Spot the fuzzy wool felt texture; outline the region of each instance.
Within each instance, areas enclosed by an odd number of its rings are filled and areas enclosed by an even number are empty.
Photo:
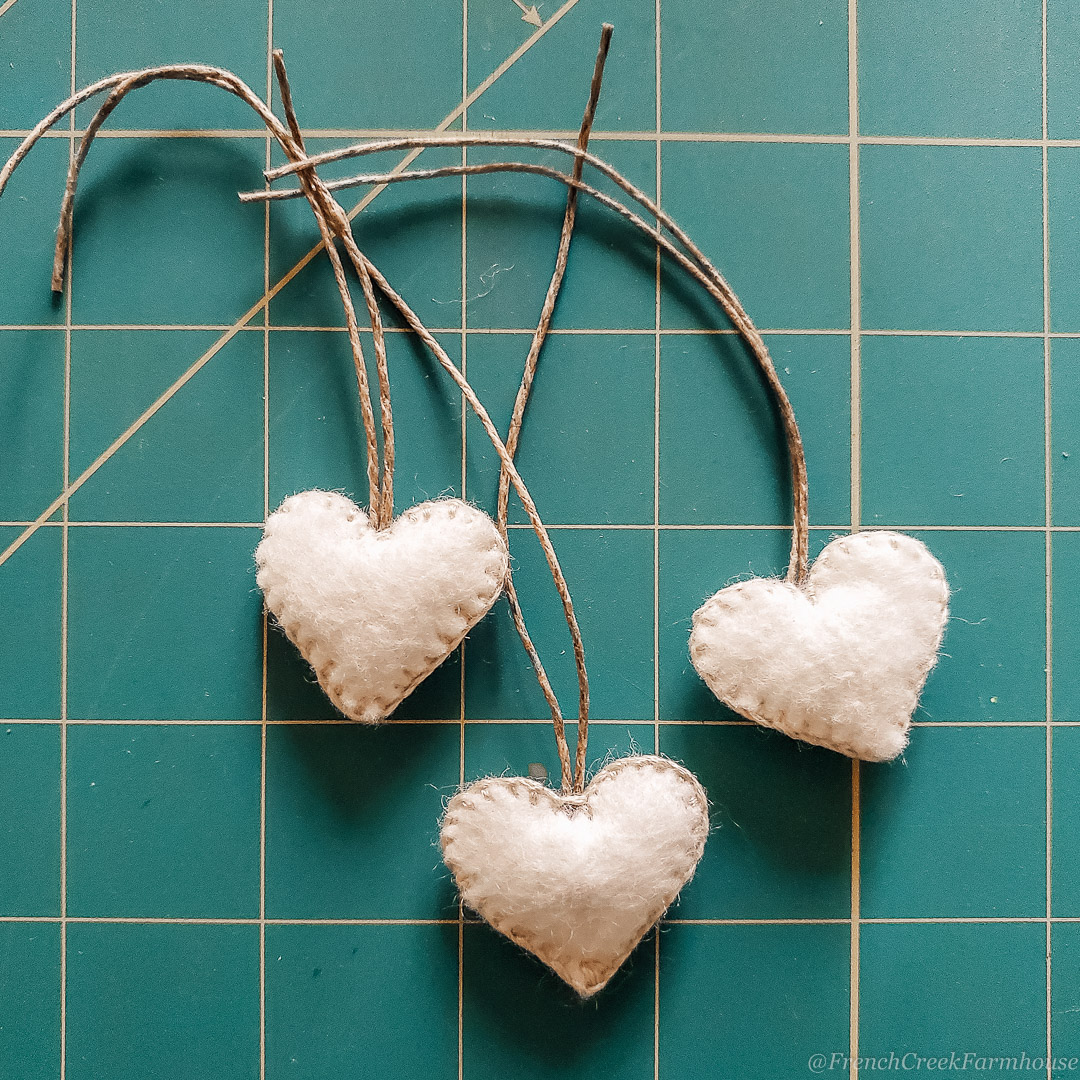
[[[703,788],[690,771],[664,757],[643,755],[619,759],[600,770],[581,795],[563,795],[534,780],[519,777],[487,778],[469,785],[450,800],[441,825],[441,849],[465,903],[506,936],[535,955],[585,998],[602,989],[692,876],[699,861],[709,829],[708,802]]]
[[[255,556],[258,583],[268,608],[311,666],[328,697],[350,719],[373,724],[387,717],[414,688],[439,666],[496,601],[508,576],[508,552],[492,520],[480,510],[456,499],[429,501],[409,509],[384,530],[375,530],[366,511],[341,494],[314,490],[291,496],[269,518]]]
[[[716,696],[740,715],[799,739],[866,761],[891,761],[908,743],[911,717],[928,674],[936,662],[947,618],[948,589],[943,568],[922,543],[906,535],[889,532],[867,532],[835,539],[824,548],[802,586],[773,579],[749,579],[716,592],[694,615],[689,649],[694,666]]]

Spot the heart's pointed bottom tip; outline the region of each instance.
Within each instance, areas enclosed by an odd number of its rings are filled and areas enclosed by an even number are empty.
[[[869,739],[864,738],[864,733],[857,731],[849,735],[824,733],[818,734],[797,728],[789,728],[781,723],[744,713],[748,719],[806,745],[825,749],[855,760],[871,764],[886,764],[896,760],[908,746],[910,741],[910,721],[902,727]],[[723,703],[738,711],[729,701]]]
[[[583,1001],[592,998],[606,987],[615,973],[614,970],[600,981],[584,983],[568,979],[564,976],[557,972],[560,976],[578,995]]]

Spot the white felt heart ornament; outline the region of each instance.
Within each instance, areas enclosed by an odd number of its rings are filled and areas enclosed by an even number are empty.
[[[371,723],[384,719],[428,675],[441,664],[499,597],[508,573],[508,552],[492,520],[480,510],[456,499],[433,500],[411,508],[384,530],[375,530],[366,511],[341,494],[312,490],[289,497],[269,518],[256,553],[257,581],[270,611],[313,668],[322,687],[336,707],[350,719]]]
[[[441,825],[441,849],[465,903],[503,934],[538,957],[584,998],[601,990],[695,872],[709,829],[707,794],[691,772],[667,758],[643,755],[623,758],[601,769],[581,795],[563,795],[529,778],[496,776],[473,783],[451,799]]]
[[[715,695],[740,715],[799,739],[868,761],[892,761],[907,745],[911,718],[928,673],[936,662],[947,617],[948,588],[942,567],[921,542],[903,534],[874,531],[834,539],[823,549],[802,586],[774,579],[751,579],[734,584],[713,595],[694,615],[689,649],[693,664]]]

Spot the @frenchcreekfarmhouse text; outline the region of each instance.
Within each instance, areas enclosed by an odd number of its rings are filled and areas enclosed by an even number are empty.
[[[847,1052],[810,1054],[807,1065],[811,1074],[848,1073],[855,1066],[859,1074],[878,1072],[964,1072],[986,1074],[1009,1073],[1045,1074],[1048,1069],[1054,1072],[1075,1071],[1080,1067],[1080,1056],[1061,1056],[1048,1058],[1044,1055],[1030,1055],[1025,1052],[1013,1055],[989,1054],[972,1051],[958,1051],[928,1054],[908,1051],[852,1058]]]

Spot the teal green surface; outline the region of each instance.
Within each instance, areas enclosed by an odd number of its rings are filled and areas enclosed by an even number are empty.
[[[1080,590],[1080,538],[1074,534],[1060,534],[1053,537],[1052,572],[1067,591],[1067,595],[1077,595]],[[1080,721],[1080,676],[1072,667],[1066,667],[1055,681],[1053,688],[1053,718],[1065,721]],[[1053,612],[1052,642],[1054,650],[1070,656],[1080,650],[1080,609],[1075,605],[1057,605]]]
[[[1053,518],[1056,525],[1080,525],[1080,420],[1071,404],[1080,394],[1080,343],[1073,339],[1059,339],[1052,342],[1052,397],[1051,406],[1052,428],[1051,464],[1053,488]]]
[[[261,187],[269,149],[252,112],[220,90],[172,82],[141,90],[118,108],[88,158],[76,202],[70,305],[48,289],[57,212],[72,144],[66,123],[34,149],[0,200],[0,554],[45,516],[0,569],[0,1076],[14,1080],[352,1080],[356,1078],[786,1080],[822,1071],[847,1076],[853,1030],[862,1055],[962,1053],[1080,1057],[1080,934],[1080,800],[1080,431],[1080,148],[1080,43],[1080,15],[1062,0],[904,2],[543,0],[538,38],[511,0],[270,0],[16,1],[0,13],[0,156],[71,88],[80,85],[119,69],[184,59],[226,65],[265,95],[269,43],[283,48],[309,150],[438,127],[572,135],[581,120],[601,20],[616,26],[591,148],[664,205],[729,280],[765,338],[807,444],[812,554],[852,527],[899,528],[917,535],[944,564],[953,592],[941,660],[926,684],[908,752],[891,766],[861,765],[747,724],[716,702],[686,653],[692,613],[709,594],[736,579],[785,571],[791,495],[779,427],[748,355],[698,284],[664,261],[657,283],[655,251],[614,214],[582,198],[566,279],[525,420],[518,463],[551,533],[581,621],[592,684],[591,770],[617,754],[660,751],[690,767],[709,791],[712,831],[696,876],[599,997],[583,1003],[539,962],[461,909],[438,848],[438,816],[461,780],[559,767],[547,708],[502,601],[381,729],[343,723],[282,631],[263,622],[252,557],[267,510],[313,485],[368,500],[362,426],[341,304],[306,203],[239,204],[236,192]],[[431,328],[504,431],[553,263],[566,189],[547,178],[501,174],[410,183],[342,192],[359,243]],[[397,458],[395,509],[449,494],[494,508],[497,456],[448,376],[387,311]],[[576,739],[577,691],[570,640],[543,554],[514,495],[509,545],[526,620]],[[562,153],[424,150],[415,168],[509,159],[568,167]],[[326,178],[398,168],[400,153],[328,165]],[[173,396],[101,466],[94,463],[163,393]],[[1043,184],[1042,10],[1046,10],[1046,188]],[[79,484],[64,509],[46,515],[66,479]],[[849,144],[852,74],[861,143]],[[461,118],[457,103],[497,73]]]
[[[9,570],[0,583],[0,601],[6,616],[0,625],[0,641],[5,659],[5,671],[12,673],[0,681],[0,711],[5,719],[46,719],[58,717],[60,711],[62,595],[62,539],[59,529],[44,527],[30,537],[8,560]],[[17,539],[20,530],[12,527],[0,528],[0,542],[9,545]]]
[[[663,1074],[689,1077],[705,1075],[751,1077],[761,1080],[779,1076],[803,1076],[811,1055],[847,1045],[849,973],[849,933],[843,925],[674,926],[662,936],[660,1010],[665,1019],[658,1060]]]
[[[210,0],[192,0],[179,6],[163,0],[96,0],[77,13],[76,81],[79,87],[118,72],[162,64],[196,62],[228,68],[258,92],[264,91],[266,74],[264,46],[269,8],[259,0],[231,0],[227,8]],[[258,119],[246,104],[212,87],[193,83],[174,85],[157,83],[133,92],[117,109],[116,122],[126,128],[154,129],[259,128]],[[79,122],[87,124],[98,102],[80,109]],[[246,33],[235,31],[242,24]]]
[[[717,261],[757,325],[763,328],[838,329],[850,327],[848,153],[842,146],[809,144],[676,142],[663,144],[663,205],[708,257]],[[667,288],[661,300],[661,324],[667,328],[729,325],[697,284],[690,283],[680,270],[665,274]],[[737,214],[723,211],[727,207],[739,207]]]
[[[182,1076],[203,1080],[226,1076],[233,1080],[255,1080],[259,1075],[259,1002],[246,991],[259,981],[259,928],[253,925],[78,923],[68,928],[68,961],[66,1003],[67,1075],[75,1080],[94,1080],[106,1076],[121,1080]]]
[[[860,215],[862,320],[864,327],[883,330],[1041,331],[1043,296],[1041,170],[1039,151],[1032,147],[871,145],[860,151]]]
[[[117,917],[251,918],[259,913],[260,736],[255,726],[221,725],[210,731],[179,725],[84,725],[70,732],[67,750],[68,779],[67,878],[68,910],[74,915],[105,915]],[[198,800],[189,798],[192,790],[206,793]]]
[[[352,725],[284,725],[271,727],[267,736],[267,832],[266,901],[268,917],[295,919],[433,919],[451,917],[457,912],[453,888],[437,850],[437,825],[444,799],[455,791],[459,774],[460,733],[455,725],[404,723],[371,731]],[[416,769],[424,769],[425,783],[415,783]]]
[[[457,925],[389,926],[270,926],[267,931],[267,1076],[324,1080],[328,1077],[363,1075],[394,1077],[453,1077],[457,1067]]]
[[[0,1028],[0,1067],[5,1075],[24,1077],[28,1080],[53,1080],[58,1075],[61,1058],[61,932],[58,924],[34,922],[0,922],[0,1015],[3,1019]]]
[[[463,1001],[462,1062],[467,1075],[486,1077],[512,1076],[532,1080],[556,1076],[582,1080],[600,1075],[626,1080],[647,1080],[652,1067],[655,963],[655,931],[647,936],[604,990],[602,1002],[582,1001],[535,958],[525,955],[486,925],[473,922],[463,926]]]
[[[57,725],[0,725],[0,864],[10,868],[21,867],[21,872],[6,872],[0,880],[0,901],[5,912],[42,916],[59,914],[61,886],[60,855],[61,791],[60,774],[61,742]]]
[[[105,527],[75,530],[69,539],[69,704],[71,716],[86,719],[259,719],[260,705],[262,631],[259,601],[255,593],[252,551],[259,533],[254,529]]]
[[[1042,340],[889,336],[867,338],[862,348],[862,376],[866,394],[862,412],[862,494],[864,515],[868,523],[905,528],[924,522],[942,525],[1037,525],[1045,521],[1045,435]]]
[[[975,6],[960,0],[943,0],[935,5],[934,18],[924,18],[913,5],[882,0],[863,0],[859,7],[858,26],[860,131],[869,135],[1005,138],[1039,138],[1041,129],[1041,14],[1038,4],[999,0],[986,0]],[[1049,4],[1055,12],[1068,5]]]
[[[480,328],[532,328],[544,298],[550,277],[551,235],[558,235],[566,203],[566,186],[549,178],[508,173],[492,173],[469,178],[467,215],[466,312],[469,326]],[[574,237],[575,258],[568,268],[552,322],[555,329],[641,329],[655,326],[655,250],[639,230],[589,196],[581,196]],[[592,148],[650,198],[656,195],[656,143],[605,141]],[[510,159],[566,171],[568,154],[522,148],[494,149],[476,148],[467,154],[470,165]],[[587,182],[612,197],[619,191],[610,181],[591,174]],[[633,208],[641,217],[648,217],[636,203]]]
[[[1053,926],[1051,936],[1051,950],[1054,958],[1055,972],[1058,981],[1053,990],[1051,1001],[1052,1052],[1055,1058],[1064,1059],[1065,1065],[1053,1071],[1054,1080],[1059,1080],[1075,1070],[1076,1064],[1070,1065],[1077,1057],[1076,1048],[1080,1041],[1080,1018],[1075,1007],[1075,997],[1070,988],[1080,979],[1080,935],[1076,924],[1058,924]]]
[[[655,5],[627,0],[579,0],[571,17],[556,24],[547,35],[551,50],[532,49],[486,92],[469,115],[469,126],[474,129],[527,130],[578,129],[595,60],[599,28],[604,21],[617,25],[596,119],[598,131],[650,131],[656,124],[656,42]],[[472,88],[523,42],[528,28],[507,13],[502,0],[472,0],[468,6],[468,83]],[[566,2],[547,0],[537,4],[541,18],[548,21]],[[552,68],[551,54],[560,57]]]
[[[394,284],[429,328],[461,327],[461,280],[461,181],[453,177],[428,181],[395,183],[383,191],[375,208],[358,212],[353,227],[357,242]],[[270,314],[274,326],[345,327],[345,317],[328,258],[322,255],[306,263],[270,300]],[[268,256],[271,281],[280,282],[320,245],[319,231],[307,202],[297,201],[271,204],[270,223],[273,239]],[[329,164],[324,175],[330,179],[362,173],[385,173],[399,164],[402,155],[385,153]],[[434,168],[461,163],[460,151],[434,149],[426,151],[416,167]],[[370,196],[368,187],[342,191],[340,202],[350,212]],[[311,153],[334,150],[354,141],[316,138],[306,144]],[[362,290],[354,280],[351,288],[358,313],[365,311]],[[260,187],[261,176],[245,179],[244,188]],[[263,218],[257,207],[247,207],[242,213],[255,212],[261,231]],[[402,325],[398,316],[385,313],[387,325]],[[272,156],[275,164],[283,161],[279,150]],[[476,283],[473,292],[481,292],[484,286]]]
[[[363,14],[345,0],[327,0],[314,6],[302,0],[276,0],[274,8],[274,41],[284,49],[294,91],[305,126],[348,129],[430,127],[439,122],[461,100],[462,12],[456,4],[418,5],[397,0],[379,13],[386,21],[381,27],[370,22],[374,11]]]
[[[951,610],[939,663],[929,675],[917,717],[926,721],[990,721],[1037,722],[1046,719],[1046,590],[1045,537],[1033,532],[975,531],[936,531],[916,533],[948,570],[952,591]],[[1053,545],[1069,544],[1070,536],[1054,535]],[[1071,595],[1067,577],[1063,582],[1063,595]],[[1061,605],[1066,614],[1072,605]]]
[[[591,715],[599,719],[652,720],[654,675],[652,591],[653,538],[650,530],[554,530],[559,557],[591,659]],[[551,716],[507,613],[505,600],[498,601],[495,618],[482,621],[471,635],[466,650],[465,706],[468,717],[480,719],[541,718]],[[529,612],[530,635],[542,657],[548,657],[549,676],[567,717],[577,716],[577,685],[569,635],[542,550],[532,531],[514,531],[511,543],[516,586],[523,609]]]
[[[14,73],[0,99],[0,128],[30,128],[69,93],[71,72],[71,10],[61,12],[59,4],[33,4],[10,8],[5,14],[5,22],[0,42],[0,66]]]
[[[663,117],[665,129],[676,131],[841,134],[848,131],[847,5],[841,0],[767,0],[737,0],[721,5],[661,4]]]
[[[717,728],[678,724],[662,732],[663,751],[688,766],[711,794],[713,831],[694,880],[685,888],[672,915],[680,919],[830,919],[846,917],[850,909],[851,827],[850,766],[832,753],[802,747],[774,733],[740,725]]]
[[[0,202],[0,229],[3,233],[4,272],[0,277],[0,318],[4,325],[24,324],[55,325],[64,321],[64,302],[49,290],[59,202],[63,192],[68,162],[68,145],[60,140],[48,140],[41,143],[13,175]],[[19,147],[18,139],[0,138],[0,151],[6,160]],[[14,345],[4,344],[5,356]]]
[[[955,1051],[960,1059],[968,1051],[985,1058],[994,1056],[1046,1058],[1045,925],[1029,923],[997,924],[953,924],[869,925],[862,930],[860,994],[860,1040],[867,1056],[884,1057],[916,1047],[926,1047],[923,1056],[948,1057]],[[1008,1069],[983,1067],[980,1071],[1004,1075]],[[905,1003],[904,1010],[897,1010],[898,999]],[[1076,1049],[1063,1046],[1054,1053]]]
[[[1080,95],[1080,11],[1072,4],[1050,3],[1047,10],[1048,126],[1048,133],[1051,138],[1076,138],[1080,130],[1080,118],[1075,105]]]
[[[1045,730],[1000,725],[975,728],[953,727],[925,728],[902,760],[866,773],[862,806],[861,909],[867,918],[1040,917],[1046,912],[1046,849]]]
[[[1076,333],[1080,328],[1080,306],[1072,286],[1080,266],[1077,261],[1076,246],[1080,238],[1080,215],[1077,211],[1077,201],[1080,196],[1080,148],[1053,147],[1047,154],[1049,210],[1051,241],[1049,245],[1049,271],[1052,302],[1050,311],[1052,331]]]
[[[257,207],[237,205],[236,191],[260,185],[264,151],[262,143],[249,139],[131,139],[102,139],[87,160],[80,187],[82,197],[75,227],[72,275],[80,284],[72,293],[72,318],[78,323],[194,325],[235,321],[261,294],[263,271],[264,213]],[[46,286],[41,280],[31,295]]]
[[[739,338],[729,335],[666,336],[661,343],[660,390],[660,516],[664,524],[774,525],[791,521],[791,491],[783,433],[764,384],[753,368],[749,352]],[[850,519],[850,338],[846,335],[769,335],[766,340],[799,419],[811,482],[810,523],[837,526]]]
[[[1080,913],[1080,818],[1080,800],[1077,796],[1080,785],[1080,742],[1077,730],[1071,727],[1056,729],[1053,734],[1054,773],[1053,778],[1054,810],[1052,848],[1053,854],[1053,900],[1054,914],[1067,917]]]
[[[167,409],[158,412],[71,500],[71,513],[84,521],[151,521],[256,522],[262,519],[263,412],[261,398],[263,379],[263,343],[261,333],[240,333],[221,350],[208,370],[180,390]],[[78,330],[71,335],[70,469],[76,475],[84,471],[141,412],[143,406],[168,388],[219,336],[213,332],[172,330],[128,331]]]
[[[0,459],[0,514],[9,521],[35,517],[63,484],[63,434],[65,343],[62,332],[5,331],[0,339],[3,349],[4,364],[0,371],[0,414],[10,439],[10,451]]]
[[[487,776],[526,775],[530,764],[543,764],[550,780],[557,781],[560,774],[558,753],[543,724],[485,723],[468,726],[466,730],[464,769],[467,782]],[[587,767],[590,773],[594,773],[615,757],[633,753],[653,753],[655,749],[654,729],[651,725],[604,723],[591,728],[589,735]],[[566,731],[571,754],[577,750],[577,724],[570,724]]]
[[[368,496],[364,434],[357,401],[356,374],[346,333],[285,331],[271,335],[269,358],[270,413],[269,420],[269,492],[271,508],[288,496],[310,488],[342,490],[364,505]],[[403,437],[395,441],[395,504],[400,511],[432,497],[460,495],[461,400],[448,376],[412,336],[393,334],[387,342],[394,421]],[[460,337],[440,335],[439,342],[456,362],[460,357]],[[372,386],[376,378],[372,349],[366,348]]]

